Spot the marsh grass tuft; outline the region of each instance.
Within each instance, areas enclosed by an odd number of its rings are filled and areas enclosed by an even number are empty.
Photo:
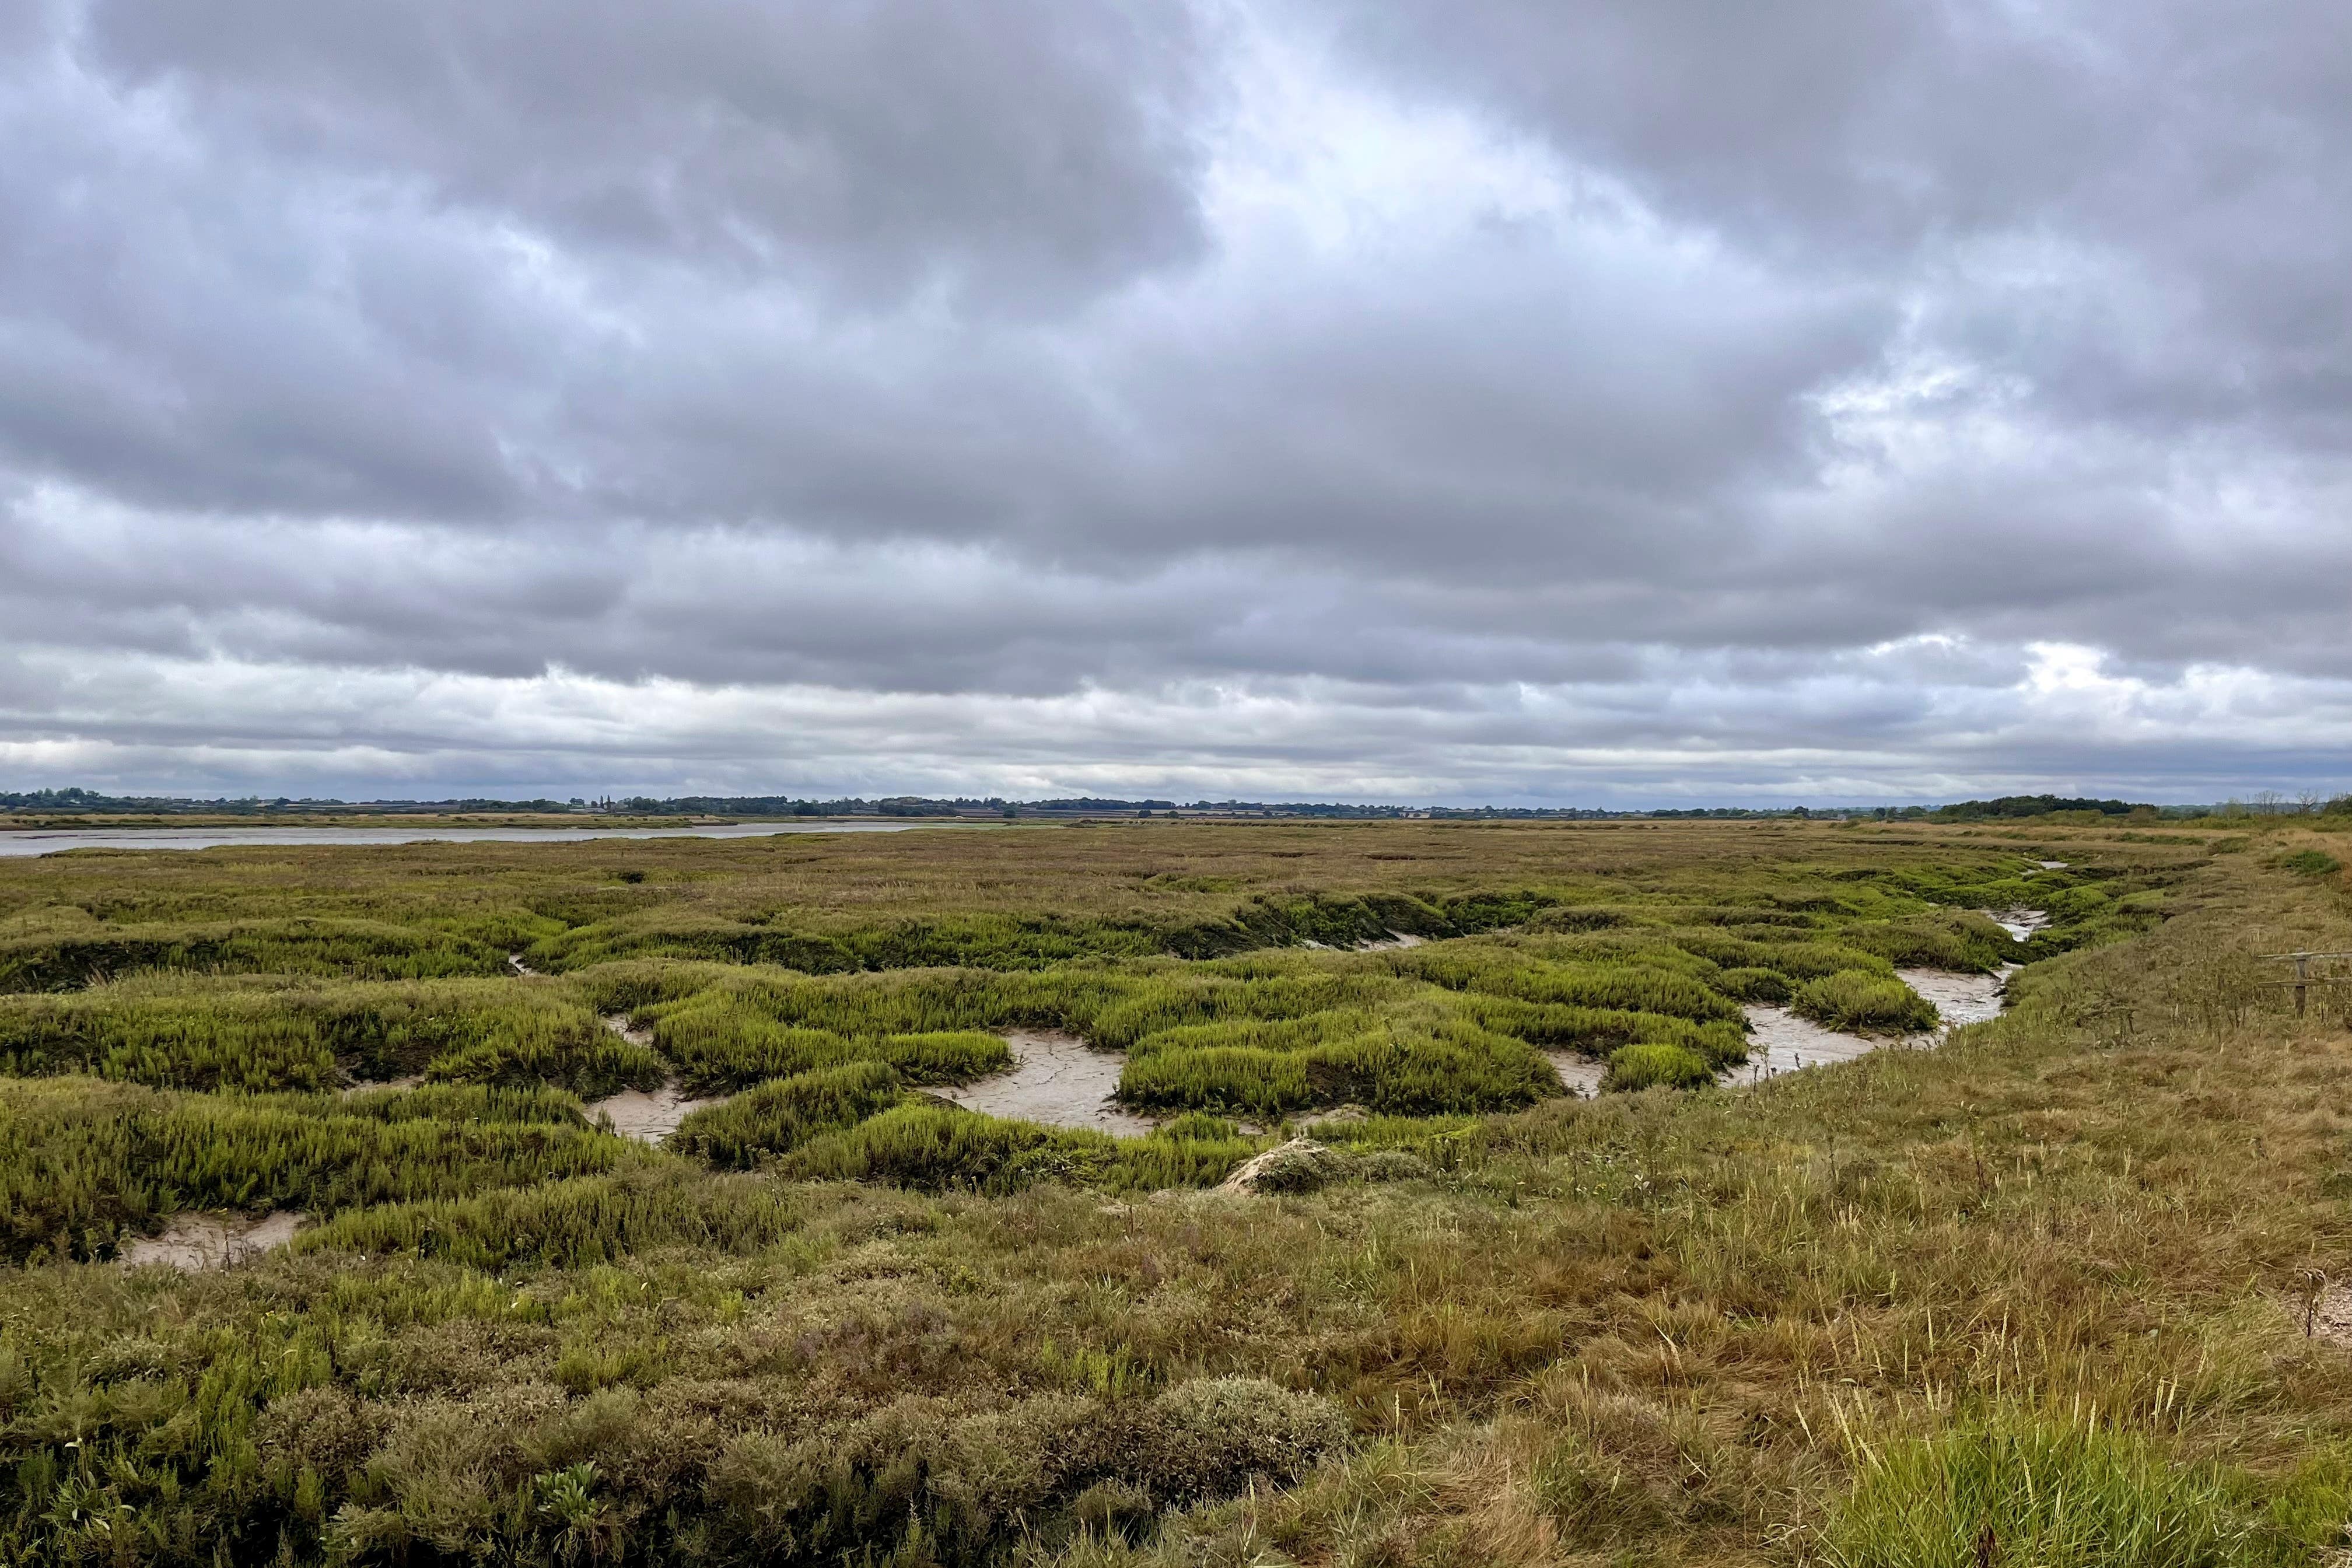
[[[1714,1082],[1714,1075],[1706,1058],[1682,1047],[1670,1044],[1645,1044],[1622,1047],[1611,1055],[1601,1086],[1605,1091],[1631,1092],[1654,1087],[1690,1089],[1705,1087]]]
[[[1795,993],[1793,1010],[1832,1028],[1855,1033],[1914,1033],[1934,1028],[1939,1018],[1935,1007],[1901,981],[1845,970],[1808,984]]]
[[[2328,1491],[2326,1500],[2293,1498],[2267,1506],[2252,1479],[2217,1465],[2187,1460],[2153,1438],[2074,1415],[2011,1411],[1941,1432],[1864,1448],[1854,1489],[1833,1505],[1822,1536],[1823,1554],[1837,1568],[1975,1568],[1986,1563],[2050,1568],[2280,1568],[2310,1562],[2316,1542],[2294,1524],[2307,1501],[2324,1500],[2339,1520],[2344,1503],[2341,1478],[2305,1477],[2303,1488]]]

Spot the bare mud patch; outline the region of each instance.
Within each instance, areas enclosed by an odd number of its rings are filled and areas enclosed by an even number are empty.
[[[297,1211],[273,1211],[260,1217],[195,1214],[176,1215],[159,1237],[135,1238],[121,1247],[119,1260],[127,1267],[163,1265],[189,1273],[230,1268],[289,1243],[304,1215]]]
[[[1155,1122],[1118,1107],[1113,1099],[1124,1064],[1124,1055],[1094,1050],[1075,1036],[1053,1031],[1008,1031],[1003,1036],[1014,1056],[1014,1067],[968,1084],[934,1090],[942,1099],[985,1114],[1060,1127],[1088,1128],[1123,1136],[1141,1136],[1153,1131]]]
[[[1598,1097],[1607,1064],[1568,1050],[1551,1049],[1540,1052],[1552,1066],[1561,1084],[1573,1096],[1583,1098]]]
[[[647,1047],[653,1046],[653,1035],[650,1030],[634,1027],[628,1016],[616,1014],[603,1017],[602,1023],[607,1030],[632,1045]]]
[[[676,1131],[686,1116],[701,1108],[722,1103],[727,1096],[692,1097],[673,1083],[653,1091],[627,1089],[586,1107],[592,1122],[600,1115],[609,1119],[614,1133],[649,1144],[659,1144]]]
[[[1757,1005],[1745,1009],[1749,1026],[1749,1060],[1725,1071],[1720,1080],[1729,1084],[1754,1082],[1786,1072],[1855,1059],[1883,1047],[1890,1041],[1834,1031],[1783,1007]]]
[[[2346,1349],[2352,1349],[2352,1286],[2336,1285],[2320,1290],[2316,1297],[2296,1305],[2307,1336]]]
[[[1414,948],[1424,944],[1430,939],[1408,933],[1391,931],[1386,939],[1366,941],[1357,944],[1357,951],[1395,951]]]
[[[383,1080],[358,1080],[342,1086],[341,1092],[346,1096],[379,1089],[409,1090],[423,1087],[426,1080],[422,1072]]]

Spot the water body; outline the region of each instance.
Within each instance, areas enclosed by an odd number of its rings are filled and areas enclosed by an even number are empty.
[[[1963,973],[1925,969],[1897,969],[1897,976],[1937,1008],[1940,1022],[1934,1031],[1902,1037],[1865,1037],[1833,1031],[1782,1007],[1751,1006],[1746,1009],[1750,1027],[1750,1061],[1723,1074],[1725,1083],[1750,1083],[1781,1073],[1852,1059],[1889,1046],[1927,1049],[1940,1043],[1950,1030],[2000,1016],[2006,981],[2020,967],[2011,963],[1994,973]],[[2048,921],[2039,911],[2010,911],[2032,918],[2040,925]]]
[[[1123,1110],[1112,1100],[1125,1062],[1123,1054],[1093,1050],[1076,1036],[1050,1031],[1007,1032],[1004,1037],[1014,1056],[1014,1067],[969,1084],[935,1090],[940,1097],[985,1114],[1061,1127],[1088,1128],[1123,1136],[1141,1136],[1153,1131],[1154,1121]]]
[[[1941,1021],[1935,1031],[1903,1037],[1865,1037],[1832,1030],[1785,1007],[1752,1005],[1745,1009],[1748,1026],[1749,1060],[1720,1074],[1720,1082],[1733,1086],[1758,1082],[1778,1074],[1851,1060],[1888,1046],[1925,1048],[1937,1045],[1951,1029],[1990,1020],[2000,1014],[2006,980],[2020,967],[2012,964],[1993,974],[1961,973],[1923,969],[1898,969],[1897,975],[1937,1008]],[[1564,1086],[1575,1094],[1597,1095],[1606,1065],[1568,1050],[1545,1051]],[[2021,939],[2048,922],[2042,911],[2018,910],[1999,918]]]
[[[855,820],[829,822],[740,824],[675,828],[520,828],[441,826],[409,828],[255,827],[51,830],[0,830],[0,857],[39,856],[87,848],[183,849],[263,846],[394,846],[432,842],[573,843],[600,839],[750,838],[797,834],[896,832],[927,828],[992,828],[1003,825],[984,821],[922,819]]]

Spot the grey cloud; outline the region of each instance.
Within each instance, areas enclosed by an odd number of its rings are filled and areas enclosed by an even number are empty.
[[[629,247],[753,274],[810,277],[854,299],[882,301],[934,279],[1037,302],[1191,259],[1204,242],[1193,191],[1202,153],[1191,131],[1212,41],[1186,6],[1105,6],[1062,0],[757,4],[751,0],[685,0],[653,7],[615,0],[345,7],[258,0],[194,9],[168,0],[91,0],[83,26],[84,58],[110,78],[184,96],[207,134],[250,142],[260,155],[350,178],[422,187],[429,198],[516,220],[569,243]]]
[[[1668,0],[1634,7],[1594,0],[1517,0],[1469,8],[1407,1],[1338,8],[1335,26],[1395,82],[1478,104],[1625,182],[1678,216],[1798,267],[1916,289],[1934,335],[2032,376],[2042,398],[2077,416],[2182,428],[2216,421],[2305,424],[2302,437],[2340,448],[2352,435],[2345,393],[2352,317],[2338,281],[2352,227],[2352,14],[2327,0],[2276,0],[2225,8],[2177,3],[2117,7],[2086,0],[1946,0],[1917,5],[1823,0],[1759,7],[1727,0]]]
[[[2310,777],[2339,761],[2347,473],[2344,18],[2275,3],[2228,22],[2190,6],[1798,5],[1244,6],[550,5],[535,0],[377,8],[56,0],[0,26],[0,766],[151,767],[584,782],[965,787],[951,775],[1122,787],[1517,796],[1629,788],[1951,791],[1952,781],[2210,780],[2227,753]],[[2090,647],[2105,673],[2074,696],[2032,680],[2038,645]],[[573,734],[559,719],[578,688],[612,710]]]

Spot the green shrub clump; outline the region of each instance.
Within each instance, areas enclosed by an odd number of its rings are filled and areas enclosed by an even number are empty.
[[[152,1231],[180,1210],[288,1208],[317,1214],[604,1173],[660,1156],[583,1124],[572,1106],[568,1123],[541,1119],[551,1107],[480,1089],[429,1091],[443,1097],[404,1117],[395,1103],[373,1100],[346,1113],[331,1097],[248,1097],[181,1094],[70,1077],[0,1082],[0,1258],[105,1258],[126,1234]],[[446,1111],[469,1102],[486,1113],[481,1120],[447,1120]]]
[[[1050,1128],[1025,1121],[994,1118],[937,1102],[909,1102],[809,1141],[777,1163],[777,1173],[798,1179],[876,1181],[928,1191],[960,1189],[1002,1194],[1048,1181],[1118,1191],[1214,1184],[1256,1150],[1256,1142],[1235,1136],[1205,1137],[1197,1121],[1181,1135],[1159,1134],[1125,1140],[1087,1129]]]
[[[720,1104],[696,1110],[684,1119],[667,1143],[671,1151],[698,1158],[722,1169],[751,1169],[766,1159],[792,1152],[818,1134],[851,1126],[898,1103],[902,1095],[898,1074],[884,1061],[860,1061],[765,1082]]]
[[[1601,1087],[1605,1091],[1628,1092],[1656,1087],[1694,1089],[1713,1083],[1714,1074],[1706,1059],[1685,1047],[1664,1042],[1624,1046],[1611,1054]]]
[[[1841,972],[1806,984],[1795,994],[1794,1010],[1829,1027],[1854,1033],[1914,1033],[1934,1028],[1939,1016],[1934,1006],[1899,980],[1886,979],[1864,972]]]

